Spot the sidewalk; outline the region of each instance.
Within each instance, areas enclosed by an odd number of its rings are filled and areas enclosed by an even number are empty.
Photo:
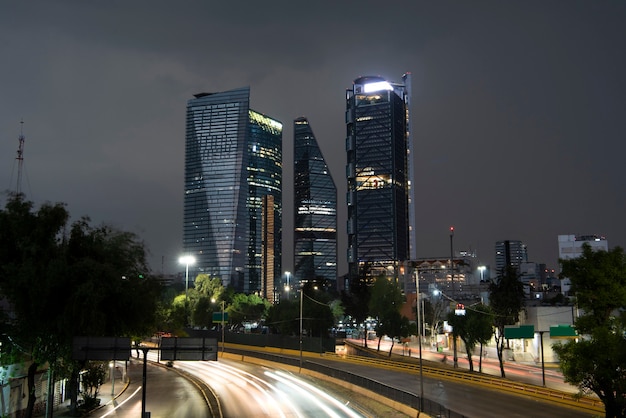
[[[526,361],[504,360],[504,367],[508,378],[541,386],[543,382],[542,364],[532,361]],[[422,361],[437,363],[443,367],[454,367],[454,353],[450,346],[440,351],[430,346],[422,346]],[[576,393],[578,389],[564,381],[562,374],[555,363],[545,363],[546,386],[555,389],[570,393]],[[472,360],[474,372],[478,372],[482,365],[482,374],[500,377],[500,364],[495,351],[489,351],[489,354],[481,359],[479,355],[473,355]],[[419,346],[417,341],[412,341],[406,345],[394,343],[393,356],[419,358]],[[457,364],[459,370],[470,370],[467,355],[464,350],[457,350]],[[380,347],[380,354],[388,354],[391,343],[383,340]],[[367,345],[369,349],[377,350],[378,340],[369,340]],[[363,339],[349,339],[352,343],[363,346]]]
[[[142,378],[142,359],[132,358],[128,363],[128,376],[123,376],[125,366],[123,361],[116,361],[115,381],[111,382],[111,377],[109,373],[105,382],[99,389],[97,397],[100,401],[100,405],[87,415],[91,415],[99,409],[106,405],[111,403],[126,390],[131,383],[141,382]],[[56,407],[53,412],[53,417],[58,418],[65,418],[74,417],[70,413],[70,400],[68,399]],[[45,416],[45,410],[44,414],[35,415],[41,417]],[[78,399],[82,401],[82,396],[79,395]],[[141,373],[137,376],[137,370]]]

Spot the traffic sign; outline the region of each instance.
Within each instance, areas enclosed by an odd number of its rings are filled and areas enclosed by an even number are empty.
[[[131,342],[129,337],[73,337],[72,358],[75,360],[99,360],[103,361],[112,360],[129,360],[131,349]]]
[[[222,322],[226,322],[229,320],[228,317],[228,312],[213,312],[212,318],[212,322],[216,322],[220,323]],[[223,319],[222,317],[223,314]]]
[[[160,347],[161,353],[161,360],[178,360],[201,361],[210,360],[217,361],[217,338],[195,337],[169,337],[161,339]]]
[[[550,326],[550,337],[554,339],[562,339],[577,338],[578,334],[575,328],[570,325],[559,325],[555,326]]]
[[[530,338],[534,338],[534,325],[522,325],[518,326],[505,326],[504,335],[506,339],[517,339]]]

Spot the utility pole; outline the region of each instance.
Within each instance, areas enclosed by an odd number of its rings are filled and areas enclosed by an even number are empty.
[[[456,304],[457,303],[456,298],[455,292],[454,277],[454,267],[453,263],[454,255],[453,246],[454,228],[452,225],[450,228],[450,269],[452,288],[452,298]],[[457,343],[457,339],[453,332],[453,362],[454,368],[458,367]]]

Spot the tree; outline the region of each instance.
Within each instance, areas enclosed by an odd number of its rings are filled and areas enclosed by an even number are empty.
[[[523,283],[519,280],[519,276],[516,268],[512,266],[506,266],[499,274],[495,281],[490,284],[489,289],[489,296],[490,306],[493,312],[494,318],[494,325],[496,329],[495,338],[498,358],[502,377],[505,377],[503,357],[504,345],[505,341],[504,334],[505,325],[514,325],[519,319],[519,314],[523,306],[524,296]]]
[[[377,319],[376,332],[378,339],[378,350],[380,350],[380,343],[384,334],[393,339],[394,335],[389,335],[389,333],[398,335],[402,332],[398,329],[394,328],[401,319],[400,311],[404,299],[400,289],[397,284],[396,279],[379,276],[376,280],[372,289],[371,297],[369,305],[370,314]],[[393,349],[393,340],[392,345],[391,349]]]
[[[233,324],[240,324],[247,321],[255,322],[259,322],[266,316],[270,306],[269,302],[255,294],[247,295],[242,293],[238,293],[233,296],[232,304],[227,309],[229,316]]]
[[[303,328],[308,331],[307,335],[311,337],[327,337],[330,329],[334,324],[334,317],[329,304],[329,295],[322,291],[320,291],[313,286],[306,284],[303,289],[304,298],[302,304]]]
[[[281,302],[271,306],[268,312],[266,324],[273,332],[285,335],[290,335],[297,336],[299,333],[299,302],[292,300],[287,299],[279,301]]]
[[[28,369],[29,395],[25,416],[31,417],[35,403],[34,378],[38,366],[48,363],[52,372],[65,371],[71,374],[69,391],[74,410],[77,403],[78,373],[83,365],[71,360],[72,340],[74,336],[128,336],[149,334],[154,329],[156,305],[160,288],[157,282],[148,276],[144,246],[134,235],[105,226],[96,228],[89,226],[89,218],[83,218],[71,225],[70,233],[66,233],[69,214],[62,204],[44,204],[35,212],[32,203],[24,200],[23,195],[9,195],[4,211],[0,209],[0,290],[9,303],[13,317],[4,350],[29,350],[23,354],[30,365]]]
[[[561,277],[569,278],[572,286],[571,291],[575,294],[576,302],[582,313],[575,321],[574,325],[581,337],[580,341],[570,341],[565,344],[554,344],[553,349],[558,354],[565,381],[578,386],[582,393],[593,392],[604,402],[606,417],[626,417],[626,313],[626,258],[622,248],[617,247],[609,251],[593,251],[589,244],[583,244],[583,254],[579,258],[568,260],[560,260],[562,267]]]
[[[369,314],[368,308],[371,295],[371,290],[363,276],[350,281],[350,287],[349,292],[342,291],[341,300],[345,309],[345,313],[351,317],[357,324],[364,324]],[[364,335],[364,344],[367,348],[367,329]]]
[[[480,342],[482,350],[482,344],[488,342],[493,334],[493,317],[490,312],[489,308],[483,305],[477,305],[466,309],[464,315],[455,315],[455,312],[450,312],[448,316],[448,322],[453,328],[453,334],[454,338],[460,337],[463,340],[469,364],[469,370],[473,371],[472,351]]]

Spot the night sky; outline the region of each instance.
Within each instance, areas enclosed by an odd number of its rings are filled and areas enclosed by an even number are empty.
[[[527,244],[530,260],[557,268],[558,234],[598,234],[607,236],[609,247],[626,246],[626,183],[623,169],[626,151],[626,1],[548,1],[238,1],[41,1],[0,3],[0,188],[16,190],[18,139],[23,120],[25,143],[22,190],[34,203],[64,202],[75,220],[87,214],[96,226],[102,222],[137,233],[149,249],[152,269],[169,273],[182,271],[177,261],[182,249],[183,181],[186,102],[197,92],[218,92],[250,85],[252,108],[283,122],[284,188],[284,231],[293,229],[293,119],[307,116],[338,186],[339,274],[347,273],[345,221],[345,91],[358,76],[379,75],[398,83],[405,72],[412,73],[412,127],[416,173],[418,257],[449,257],[449,226],[455,225],[454,248],[476,251],[481,263],[493,265],[495,240],[522,240]],[[293,269],[291,234],[284,233],[283,270]]]

